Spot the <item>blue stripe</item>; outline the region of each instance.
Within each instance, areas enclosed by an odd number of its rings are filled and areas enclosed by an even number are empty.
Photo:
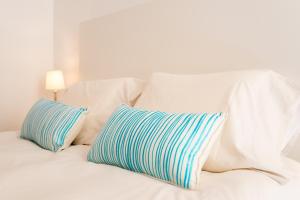
[[[207,145],[214,133],[223,121],[221,113],[185,114],[170,114],[163,112],[151,112],[122,105],[114,112],[102,130],[88,154],[89,161],[117,166],[133,171],[147,174],[152,176],[172,183],[185,188],[194,188],[193,183],[197,182],[198,169],[203,168],[199,165],[198,161],[201,156],[199,152],[204,152]]]
[[[35,103],[32,107],[28,113],[23,123],[21,130],[21,138],[27,139],[32,141],[44,148],[55,152],[59,150],[64,144],[66,138],[82,114],[86,112],[86,109],[82,108],[76,108],[62,104],[62,103],[55,102],[48,100],[42,99]]]

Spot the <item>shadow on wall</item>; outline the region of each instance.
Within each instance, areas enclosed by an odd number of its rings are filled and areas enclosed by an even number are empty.
[[[300,34],[300,13],[296,11],[300,9],[300,2],[290,0],[286,1],[257,0],[245,2],[234,0],[223,1],[219,0],[214,1],[204,0],[155,0],[150,2],[109,15],[84,22],[80,27],[80,74],[83,79],[94,79],[127,76],[147,77],[152,71],[161,71],[177,73],[195,73],[221,71],[250,68],[271,68],[296,79],[300,74],[300,61],[297,54],[300,50],[300,40],[296,40]]]

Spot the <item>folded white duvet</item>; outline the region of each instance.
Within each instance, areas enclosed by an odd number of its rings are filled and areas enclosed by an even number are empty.
[[[148,84],[137,102],[136,107],[169,112],[218,112],[222,111],[228,113],[226,123],[219,139],[214,145],[212,150],[203,169],[214,172],[222,172],[234,169],[242,169],[253,168],[269,172],[272,177],[282,183],[300,174],[299,173],[287,168],[281,157],[281,153],[284,148],[292,136],[299,133],[300,127],[299,119],[300,111],[300,90],[293,85],[289,80],[277,73],[269,70],[252,70],[248,71],[237,71],[207,74],[189,75],[180,75],[160,73],[153,74]]]
[[[55,153],[42,149],[33,143],[18,138],[17,133],[11,132],[0,133],[0,199],[7,200],[89,200],[166,200],[170,199],[185,200],[280,200],[285,199],[292,200],[296,200],[300,199],[299,182],[290,182],[286,185],[282,186],[260,172],[249,170],[238,170],[221,173],[215,173],[203,172],[201,177],[199,190],[187,190],[135,173],[115,167],[87,162],[86,159],[87,153],[90,147],[81,145],[73,146],[59,153]]]

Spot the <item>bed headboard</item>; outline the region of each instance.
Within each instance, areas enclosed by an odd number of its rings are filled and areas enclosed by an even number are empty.
[[[80,26],[80,75],[83,80],[130,76],[145,78],[153,71],[157,71],[177,73],[196,73],[222,71],[251,68],[271,68],[295,79],[300,75],[300,62],[299,58],[300,46],[299,40],[300,30],[295,26],[290,26],[288,31],[284,31],[287,25],[297,21],[297,16],[290,20],[287,16],[265,11],[269,10],[269,5],[258,4],[259,0],[250,1],[246,3],[234,0],[218,1],[180,0],[155,0],[150,2],[99,18],[83,22]],[[274,2],[273,9],[281,9],[282,5],[278,2]],[[289,23],[276,23],[285,21],[289,19]],[[284,10],[284,12],[295,12],[292,10]]]

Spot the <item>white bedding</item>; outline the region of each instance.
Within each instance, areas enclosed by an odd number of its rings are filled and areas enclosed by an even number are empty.
[[[40,147],[28,141],[19,139],[16,132],[5,132],[0,134],[0,199],[10,200],[19,199],[25,200],[28,199],[33,200],[37,199],[56,200],[99,199],[122,200],[148,200],[185,199],[212,200],[253,200],[284,199],[293,200],[300,199],[299,182],[292,181],[285,185],[280,185],[269,177],[257,171],[245,170],[237,170],[224,173],[215,173],[203,172],[199,190],[195,191],[190,191],[138,174],[111,166],[102,165],[86,162],[86,156],[90,146],[79,145],[73,146],[59,153],[55,153],[41,149]]]

